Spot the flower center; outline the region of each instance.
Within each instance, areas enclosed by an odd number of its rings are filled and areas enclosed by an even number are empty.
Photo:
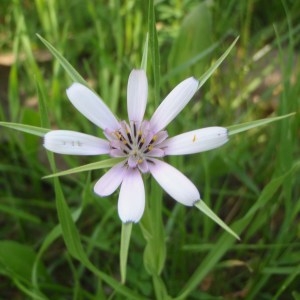
[[[165,155],[162,143],[168,136],[167,131],[160,131],[156,133],[151,130],[150,122],[144,121],[141,123],[135,122],[131,122],[129,126],[125,121],[121,121],[119,129],[115,131],[105,130],[104,132],[110,143],[111,150],[109,154],[113,157],[126,157],[128,167],[133,168],[138,167],[142,173],[149,172],[148,163],[153,163],[150,157],[162,157]]]

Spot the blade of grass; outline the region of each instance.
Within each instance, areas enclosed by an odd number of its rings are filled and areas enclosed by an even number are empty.
[[[128,253],[130,241],[131,234],[132,228],[132,223],[125,223],[127,224],[122,223],[121,237],[120,254],[120,266],[121,282],[124,284],[126,280],[126,273],[127,265]]]
[[[195,208],[196,207],[201,211],[207,216],[212,219],[212,220],[233,236],[238,240],[240,240],[240,237],[223,222],[205,203],[203,200],[201,200],[194,204]]]
[[[240,124],[233,125],[228,127],[227,128],[229,132],[228,133],[229,136],[232,135],[255,128],[261,126],[266,125],[270,123],[284,119],[292,116],[296,114],[295,112],[281,116],[269,118],[262,119],[244,123]]]
[[[199,79],[199,84],[198,89],[203,86],[205,82],[209,79],[216,69],[218,68],[228,55],[232,49],[235,45],[239,38],[240,37],[237,37],[224,53],[221,56]]]
[[[104,281],[109,285],[116,291],[129,299],[135,299],[139,300],[144,298],[139,296],[128,288],[124,286],[120,283],[110,276],[99,270],[96,266],[92,264],[87,256],[80,240],[80,236],[71,215],[70,210],[65,200],[58,178],[55,178],[54,181],[56,196],[56,202],[58,215],[62,230],[64,240],[67,248],[70,254],[88,268],[93,273]]]
[[[37,35],[39,39],[40,39],[53,55],[60,63],[61,65],[72,79],[73,81],[81,83],[85,85],[87,85],[86,81],[82,78],[82,77],[75,69],[61,54],[58,50],[51,45],[48,41],[43,38],[38,34]]]
[[[153,76],[154,82],[154,103],[156,107],[158,102],[160,98],[160,58],[159,54],[158,41],[156,27],[155,13],[154,2],[153,0],[149,0],[148,13],[148,23],[149,41],[149,45],[152,61]]]
[[[98,169],[108,168],[122,161],[124,159],[120,158],[110,158],[112,159],[108,159],[98,162],[96,162],[77,167],[67,170],[49,175],[43,177],[43,179],[53,178],[54,177],[63,176],[76,173],[93,170]]]
[[[147,33],[145,42],[143,52],[142,60],[141,65],[141,69],[143,69],[146,73],[147,69],[147,65],[148,53],[149,35],[148,33]]]
[[[16,123],[4,122],[0,122],[0,126],[2,126],[16,130],[27,133],[42,137],[48,132],[51,130],[49,129],[28,125]]]
[[[213,248],[206,256],[189,279],[180,293],[178,297],[174,298],[177,300],[181,300],[186,299],[191,292],[197,287],[208,273],[214,268],[217,263],[233,244],[234,243],[234,239],[226,233],[223,233],[221,237],[217,242]],[[262,191],[260,196],[254,205],[250,209],[244,217],[237,221],[232,225],[233,230],[239,234],[241,234],[250,223],[257,211],[261,209],[270,201],[272,201],[274,196],[282,185],[289,175],[294,173],[299,170],[300,166],[300,161],[295,163],[293,167],[286,173],[279,177],[272,179],[268,184]]]

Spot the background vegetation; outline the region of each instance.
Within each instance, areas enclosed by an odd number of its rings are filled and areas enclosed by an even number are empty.
[[[227,145],[215,151],[169,160],[189,176],[199,189],[203,198],[223,220],[241,235],[241,242],[236,241],[196,209],[188,209],[163,196],[163,221],[165,226],[167,257],[161,276],[169,295],[181,299],[300,299],[300,242],[299,115],[270,125],[234,136]],[[299,61],[300,1],[231,0],[227,1],[162,0],[154,2],[160,59],[160,79],[159,92],[153,88],[158,78],[152,71],[153,61],[150,56],[147,73],[150,88],[148,116],[176,83],[189,76],[200,77],[228,47],[236,36],[241,37],[229,56],[168,130],[170,135],[210,125],[228,126],[239,123],[299,111],[300,100]],[[38,98],[43,96],[47,105],[47,115],[52,128],[70,129],[97,135],[103,134],[76,111],[68,101],[65,92],[71,81],[65,71],[37,37],[36,32],[57,48],[120,117],[126,118],[126,86],[130,70],[140,66],[148,25],[148,1],[120,0],[82,1],[5,0],[0,2],[0,120],[41,126],[41,115]],[[0,127],[0,299],[134,299],[90,270],[68,252],[61,235],[46,244],[58,222],[53,181],[40,179],[52,172],[40,138]],[[92,193],[93,184],[104,172],[100,170],[61,178],[61,185],[69,208],[80,216],[76,223],[85,250],[92,263],[111,278],[119,280],[119,249],[121,224],[116,213],[117,194],[107,198],[100,198]],[[128,263],[126,287],[139,299],[153,299],[157,297],[151,278],[143,266],[144,239],[138,224],[133,227]],[[56,156],[56,166],[61,170],[96,161],[98,157],[82,157]]]

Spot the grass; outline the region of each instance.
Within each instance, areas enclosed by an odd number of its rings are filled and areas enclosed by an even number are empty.
[[[238,242],[195,208],[186,208],[169,199],[149,177],[146,186],[149,206],[140,224],[133,225],[128,255],[126,284],[121,284],[119,258],[122,225],[116,212],[117,194],[102,199],[93,194],[92,185],[103,173],[103,169],[73,174],[56,179],[41,179],[51,173],[99,161],[97,157],[52,156],[43,149],[40,137],[0,127],[0,162],[0,299],[300,299],[299,220],[300,205],[299,148],[299,119],[297,115],[232,136],[229,143],[218,150],[184,157],[172,157],[168,160],[188,176],[199,188],[202,198],[242,239]],[[101,136],[101,132],[74,110],[64,92],[73,80],[38,38],[37,33],[48,41],[70,62],[89,85],[96,90],[117,115],[126,119],[126,86],[130,70],[141,65],[144,44],[149,31],[149,50],[147,72],[149,84],[148,118],[163,98],[179,81],[189,76],[200,78],[225,51],[236,37],[241,37],[227,58],[168,129],[170,135],[202,127],[217,125],[228,127],[232,125],[299,111],[299,13],[300,1],[279,1],[271,7],[267,1],[216,1],[210,6],[195,0],[154,1],[154,10],[143,1],[16,1],[1,1],[0,36],[0,121],[79,131]]]

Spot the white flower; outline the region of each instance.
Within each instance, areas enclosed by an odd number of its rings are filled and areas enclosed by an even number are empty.
[[[161,159],[167,155],[176,155],[198,153],[219,147],[228,141],[227,129],[222,127],[211,127],[199,129],[168,138],[168,134],[165,128],[181,111],[187,104],[198,89],[198,82],[195,78],[191,77],[183,81],[172,90],[158,107],[149,121],[143,120],[147,101],[148,87],[146,73],[142,70],[133,70],[129,77],[127,91],[127,105],[129,122],[118,120],[102,100],[92,91],[80,83],[74,83],[67,91],[67,96],[74,106],[88,119],[103,130],[107,140],[81,133],[65,130],[59,130],[51,131],[44,136],[44,147],[49,150],[60,154],[83,155],[94,155],[107,154],[113,157],[124,157],[123,161],[114,166],[98,180],[94,187],[95,193],[101,196],[111,195],[121,185],[118,203],[118,213],[122,222],[138,222],[143,215],[145,204],[145,193],[142,174],[150,172],[155,179],[166,192],[177,201],[187,206],[193,206],[195,202],[200,201],[200,195],[194,184],[182,173]]]

